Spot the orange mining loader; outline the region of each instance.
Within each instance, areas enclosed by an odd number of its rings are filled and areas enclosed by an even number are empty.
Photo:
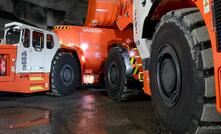
[[[75,50],[76,54],[79,50],[82,54],[77,54],[74,56],[80,61],[81,65],[81,70],[82,84],[104,85],[106,82],[106,86],[109,90],[108,91],[112,97],[117,100],[122,100],[127,99],[131,96],[140,94],[142,90],[142,78],[140,78],[142,71],[142,63],[134,43],[133,42],[133,34],[131,29],[121,31],[115,28],[98,28],[86,26],[80,26],[63,25],[59,26],[55,26],[53,30],[56,34],[62,45],[73,48],[80,48]],[[116,97],[114,93],[119,88],[123,89],[122,94]],[[121,70],[118,68],[123,66],[126,67]],[[104,82],[104,76],[108,77]],[[119,61],[115,61],[115,59],[120,59]]]
[[[133,42],[133,35],[131,29],[121,31],[114,28],[96,28],[84,26],[56,26],[53,31],[53,32],[40,29],[27,25],[16,22],[5,24],[5,34],[4,39],[0,48],[0,91],[26,93],[42,92],[43,91],[51,95],[60,96],[67,95],[73,92],[75,89],[83,84],[92,84],[96,85],[104,83],[104,72],[106,68],[105,62],[108,56],[112,60],[117,56],[122,57],[121,61],[115,62],[108,62],[112,65],[108,74],[111,83],[109,87],[113,90],[120,88],[123,90],[121,95],[115,99],[122,100],[137,94],[142,93],[142,87],[140,74],[142,73],[141,60],[138,55],[138,53]],[[119,64],[127,68],[124,70],[116,70]],[[113,53],[112,50],[118,50],[118,53]]]
[[[94,5],[93,1],[90,1],[88,12],[88,19],[85,26],[73,26],[71,25],[57,26],[51,31],[44,30],[17,22],[10,23],[5,25],[5,32],[3,41],[0,47],[0,91],[26,93],[42,92],[43,91],[51,95],[60,96],[67,95],[73,92],[78,87],[84,84],[103,85],[105,84],[111,97],[117,100],[124,100],[139,94],[142,93],[142,78],[143,74],[142,69],[142,62],[134,43],[133,38],[133,31],[131,27],[120,30],[115,26],[113,25],[114,21],[112,17],[107,14],[105,10],[99,10],[101,16],[99,18],[104,18],[105,24],[104,28],[89,26],[90,18],[95,17],[91,13],[94,9]],[[121,90],[120,94],[115,91]]]
[[[104,79],[107,90],[109,94],[113,99],[118,100],[126,99],[131,95],[137,93],[136,86],[134,78],[139,79],[144,81],[144,92],[151,96],[154,109],[159,120],[169,133],[179,134],[186,133],[196,134],[201,133],[221,133],[221,89],[220,85],[221,51],[221,0],[104,0],[89,0],[88,13],[87,19],[84,27],[68,26],[58,26],[54,28],[54,32],[50,32],[38,29],[25,25],[14,23],[6,25],[4,44],[16,44],[14,45],[0,45],[0,91],[23,92],[28,93],[40,91],[48,91],[52,94],[57,95],[66,95],[83,83],[93,83],[102,80],[102,73],[104,73]],[[130,42],[134,40],[136,47]],[[133,28],[133,38],[131,31]],[[144,71],[139,71],[142,67]]]
[[[221,51],[221,0],[104,0],[89,0],[89,15],[85,25],[93,27],[110,27],[117,28],[122,31],[133,25],[134,40],[142,60],[144,83],[144,92],[151,96],[153,104],[156,114],[160,121],[169,133],[179,134],[182,133],[221,133],[221,89],[220,85]],[[112,91],[109,86],[110,82],[109,71],[105,71],[105,81],[111,97],[116,99],[122,92],[121,88]],[[124,62],[117,56],[110,61],[117,63]],[[109,64],[109,56],[106,62],[107,70],[111,70],[112,64]],[[116,65],[119,70],[125,69],[126,66]],[[118,49],[112,49],[110,53],[118,53]]]

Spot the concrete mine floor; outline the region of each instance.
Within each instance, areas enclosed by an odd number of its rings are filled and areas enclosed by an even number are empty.
[[[72,95],[65,97],[52,97],[42,94],[25,95],[17,94],[0,93],[0,134],[155,134],[160,133],[157,128],[158,126],[155,120],[151,103],[150,98],[139,100],[127,102],[115,102],[110,99],[105,91],[96,91],[92,89],[88,90],[84,89],[80,89]]]

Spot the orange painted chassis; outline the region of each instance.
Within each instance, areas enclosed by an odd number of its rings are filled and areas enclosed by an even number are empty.
[[[129,42],[133,42],[133,34],[132,30],[119,31],[118,29],[99,28],[76,26],[69,26],[65,25],[67,26],[57,26],[53,31],[55,32],[63,46],[64,47],[66,47],[66,50],[70,50],[74,48],[78,55],[78,59],[80,60],[82,71],[82,76],[87,75],[91,75],[95,77],[94,82],[90,84],[99,84],[103,78],[103,73],[104,69],[105,61],[108,55],[110,48],[119,45],[123,46],[124,45],[131,45],[126,43]]]
[[[37,92],[41,91],[45,91],[49,90],[49,74],[45,73],[27,73],[19,74],[15,73],[15,64],[17,51],[17,47],[12,45],[1,45],[0,48],[0,54],[6,55],[7,57],[6,61],[7,63],[7,69],[6,76],[0,76],[0,91],[10,92],[29,93]],[[32,78],[36,78],[37,77],[42,79],[36,80],[32,80]],[[34,88],[37,87],[38,87],[38,89]]]

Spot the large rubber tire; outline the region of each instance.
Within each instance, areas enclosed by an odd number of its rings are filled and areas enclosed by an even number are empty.
[[[76,88],[80,86],[81,82],[81,72],[80,65],[76,57],[69,53],[62,52],[58,52],[52,62],[51,73],[50,77],[51,91],[50,95],[57,96],[64,96],[69,95],[74,92]]]
[[[168,132],[176,134],[189,133],[206,133],[204,134],[213,133],[221,133],[220,120],[221,122],[221,116],[216,112],[215,103],[214,75],[213,64],[212,51],[207,29],[198,9],[190,8],[168,12],[164,17],[163,17],[155,33],[151,50],[150,69],[150,77],[152,97],[152,102],[157,116]]]
[[[104,75],[105,81],[105,86],[109,95],[113,100],[117,101],[121,101],[130,99],[134,99],[137,96],[142,94],[142,83],[133,79],[132,77],[130,78],[129,79],[126,75],[126,68],[125,61],[123,60],[127,60],[129,61],[129,56],[127,56],[127,59],[123,56],[123,54],[128,55],[127,51],[127,50],[119,46],[120,47],[113,47],[109,52],[109,54],[105,64],[105,77]]]

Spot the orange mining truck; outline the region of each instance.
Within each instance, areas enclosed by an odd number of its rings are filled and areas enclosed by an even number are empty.
[[[123,31],[133,24],[134,41],[141,57],[144,71],[143,75],[144,79],[144,92],[151,96],[153,104],[157,117],[169,133],[179,134],[182,133],[202,133],[206,134],[211,133],[221,133],[221,89],[220,85],[221,67],[221,0],[105,0],[90,0],[88,5],[93,5],[90,9],[90,16],[87,20],[86,25],[96,27],[118,27],[118,29]],[[121,90],[114,90],[115,94],[109,94],[114,98],[121,94]],[[107,70],[107,75],[105,75],[105,81],[109,79]],[[116,58],[112,59],[116,61],[121,59]],[[108,18],[111,23],[106,23]],[[110,52],[117,52],[117,49]],[[108,85],[106,90],[109,90]]]

